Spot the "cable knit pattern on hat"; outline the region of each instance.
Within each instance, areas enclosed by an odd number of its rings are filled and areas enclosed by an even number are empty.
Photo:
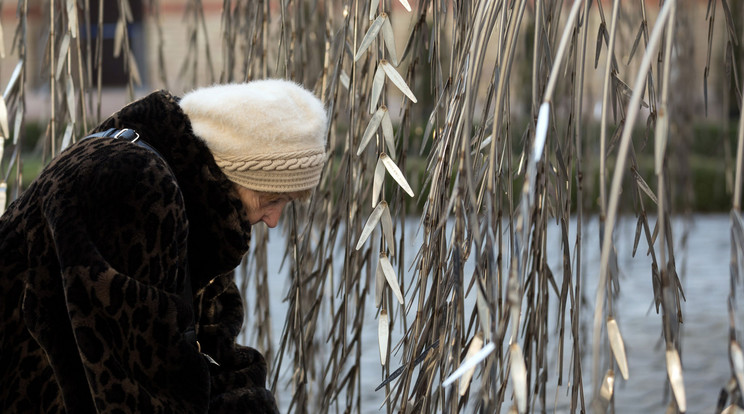
[[[272,192],[291,192],[314,188],[318,184],[326,157],[327,118],[325,109],[319,99],[296,83],[284,80],[272,79],[239,84],[220,85],[198,89],[185,95],[179,104],[190,119],[194,133],[205,141],[218,165],[229,179],[252,190]]]

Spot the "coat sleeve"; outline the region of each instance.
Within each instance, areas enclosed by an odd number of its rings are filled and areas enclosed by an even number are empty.
[[[237,344],[236,339],[242,327],[244,312],[242,297],[234,281],[234,273],[217,276],[196,293],[195,302],[197,306],[197,335],[203,351],[213,357],[220,364],[210,366],[211,378],[210,414],[225,413],[279,413],[274,398],[270,391],[265,388],[267,365],[263,355],[255,349]]]
[[[62,347],[45,329],[61,329],[44,323],[44,315],[55,313],[36,302],[38,310],[29,312],[37,320],[28,326],[48,355],[59,382],[65,383],[66,367],[84,373],[85,386],[76,389],[88,389],[96,412],[204,413],[208,411],[210,388],[208,362],[183,335],[192,320],[193,311],[177,294],[184,284],[188,228],[183,201],[175,179],[161,160],[137,149],[105,162],[82,162],[70,168],[70,175],[52,180],[42,207],[59,261],[64,307],[69,323],[67,331],[77,355],[60,355]],[[43,292],[45,287],[31,284],[28,293]],[[86,398],[81,395],[64,395],[66,406],[71,399]],[[93,151],[89,160],[105,158],[105,154]],[[74,194],[74,197],[59,197],[60,194]]]

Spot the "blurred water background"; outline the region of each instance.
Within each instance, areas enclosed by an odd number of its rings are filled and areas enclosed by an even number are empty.
[[[696,214],[687,219],[678,218],[674,223],[675,245],[678,271],[682,278],[686,300],[683,305],[682,346],[682,363],[690,413],[705,413],[714,412],[720,391],[731,376],[727,351],[728,342],[727,299],[729,294],[730,230],[729,216],[725,214]],[[647,247],[642,238],[635,256],[631,256],[636,222],[634,217],[625,217],[619,224],[615,233],[620,273],[621,292],[615,303],[617,318],[624,338],[629,361],[630,379],[627,383],[617,373],[615,385],[615,408],[620,413],[664,412],[671,394],[666,385],[665,348],[661,332],[661,321],[653,304],[649,258],[645,254]],[[368,303],[362,335],[362,371],[368,374],[361,377],[362,406],[365,413],[385,412],[385,390],[374,391],[383,379],[377,343],[376,307]],[[269,274],[273,275],[270,287],[273,336],[275,342],[280,338],[287,309],[284,300],[289,284],[289,264],[281,262],[286,240],[280,227],[269,232]],[[584,250],[582,267],[584,300],[582,312],[583,328],[590,332],[600,257],[598,234],[598,218],[586,218],[583,225]],[[548,376],[548,400],[555,404],[545,408],[547,412],[567,412],[570,385],[557,386],[554,372]],[[561,252],[558,227],[550,227],[549,232],[548,252],[550,266],[556,276],[560,278]],[[276,393],[281,411],[286,411],[291,393],[284,389],[291,375],[288,364],[280,374]],[[414,254],[420,243],[420,234],[408,241],[406,269],[410,269]],[[586,344],[583,370],[587,383],[591,374],[590,344]],[[416,234],[417,219],[408,219],[406,234]],[[403,337],[399,327],[392,331],[393,345]],[[551,352],[551,369],[558,370],[556,352]],[[468,309],[476,304],[472,291],[466,302]],[[394,351],[391,370],[401,365]],[[591,386],[585,386],[587,405],[591,399]],[[471,400],[465,412],[472,412],[476,403]],[[550,304],[558,313],[558,298]],[[472,263],[467,263],[465,273],[472,272]],[[552,345],[555,351],[558,338],[557,333]],[[571,228],[574,232],[577,224],[572,221]],[[246,325],[253,323],[249,314]],[[740,309],[737,313],[740,318],[744,315]],[[592,338],[589,332],[583,338]],[[568,239],[574,241],[575,233]],[[249,334],[245,340],[250,345]],[[504,404],[505,411],[511,404]],[[406,296],[407,301],[416,299]],[[534,406],[536,412],[542,407]]]

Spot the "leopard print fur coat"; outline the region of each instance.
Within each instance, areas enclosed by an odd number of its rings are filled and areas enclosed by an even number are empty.
[[[258,351],[234,343],[243,322],[243,304],[231,274],[249,247],[250,225],[235,188],[219,169],[205,144],[193,135],[187,116],[181,111],[176,98],[161,90],[125,107],[95,129],[132,128],[162,155],[126,141],[110,138],[89,138],[75,143],[54,159],[0,219],[0,413],[277,413],[273,395],[265,388],[266,362]],[[180,297],[188,273],[194,293],[193,307]],[[201,352],[184,334],[194,319]],[[212,364],[204,354],[211,356],[219,365]]]

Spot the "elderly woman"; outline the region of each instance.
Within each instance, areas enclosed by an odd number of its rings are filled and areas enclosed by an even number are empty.
[[[249,248],[251,226],[261,221],[274,228],[286,203],[307,196],[318,183],[325,160],[326,113],[321,102],[312,93],[289,81],[267,80],[198,89],[179,99],[165,92],[156,92],[123,108],[95,129],[99,136],[84,139],[62,151],[0,219],[0,413],[260,413],[277,411],[273,396],[265,387],[266,363],[260,352],[234,343],[243,321],[242,301],[230,274]]]

